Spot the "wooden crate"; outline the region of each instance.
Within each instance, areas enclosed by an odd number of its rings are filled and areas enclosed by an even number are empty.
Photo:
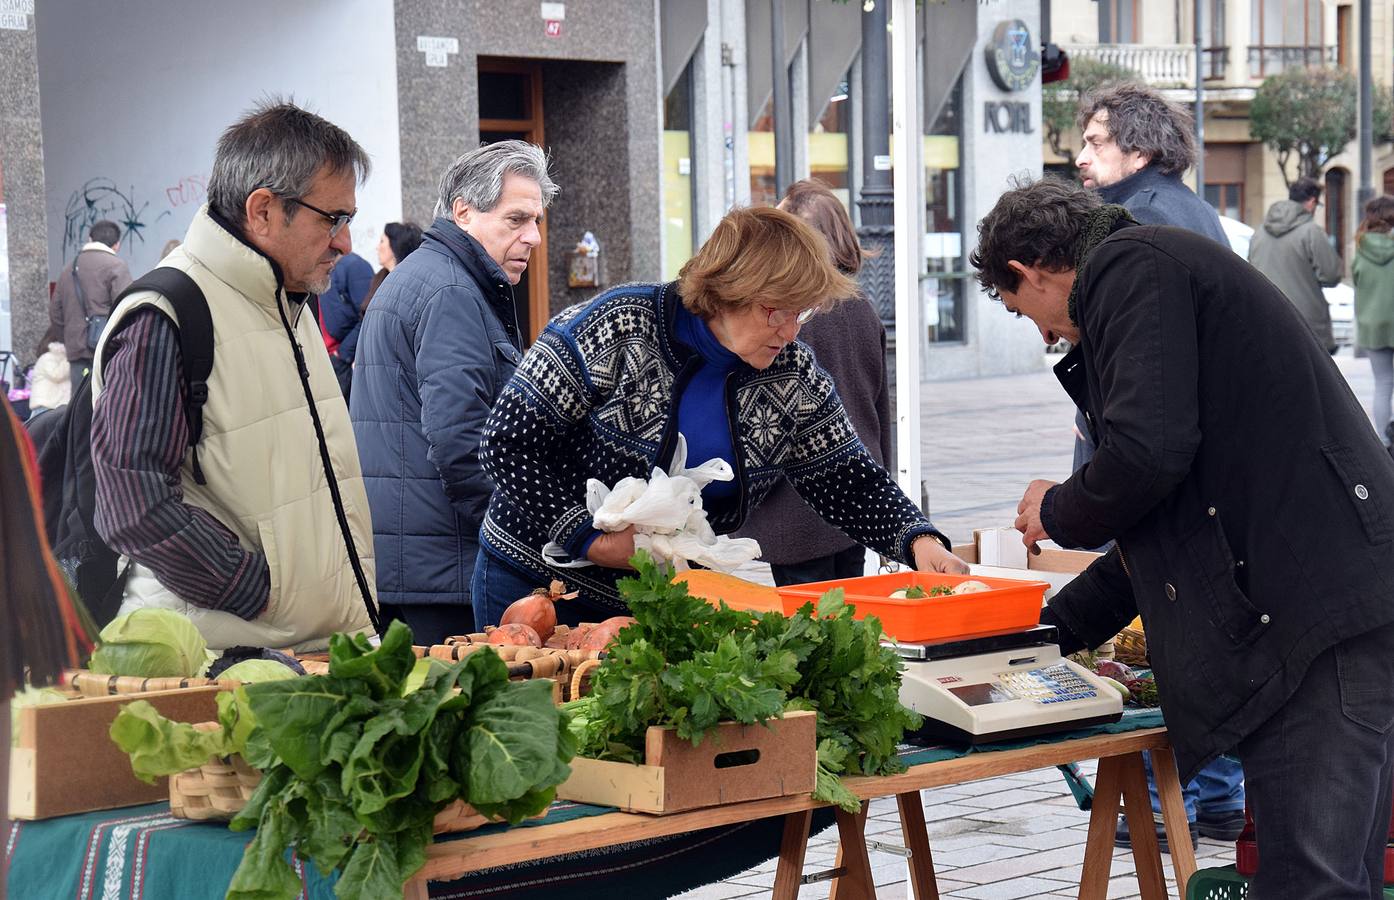
[[[646,764],[638,765],[580,757],[571,761],[572,776],[558,788],[558,798],[601,805],[615,806],[629,812],[667,814],[701,807],[812,792],[816,777],[816,713],[801,710],[764,725],[722,724],[705,736],[698,747],[678,737],[671,728],[650,727],[646,735]]]
[[[109,729],[121,707],[137,699],[149,701],[165,718],[192,723],[216,719],[218,686],[210,686],[128,695],[86,698],[19,710],[19,742],[11,751],[9,779],[9,811],[12,818],[31,820],[161,801],[168,797],[167,779],[158,779],[155,785],[144,784],[132,774],[129,757],[110,740]]]

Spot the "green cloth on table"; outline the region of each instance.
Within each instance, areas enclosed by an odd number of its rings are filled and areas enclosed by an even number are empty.
[[[27,900],[90,900],[221,900],[251,833],[230,831],[221,823],[202,823],[170,817],[168,805],[162,803],[16,824],[5,850],[10,896]],[[1127,710],[1119,723],[1019,741],[968,748],[961,747],[903,747],[901,757],[910,766],[978,753],[1012,749],[1107,733],[1117,733],[1161,726],[1160,710]],[[530,820],[517,827],[535,827],[613,812],[611,808],[558,801],[541,819]],[[598,896],[604,896],[603,877],[622,880],[628,877],[625,864],[604,868],[609,849],[580,853]],[[333,879],[321,877],[314,867],[296,866],[303,879],[306,900],[333,900]],[[507,827],[495,824],[464,834],[440,836],[437,841],[463,841]],[[632,844],[613,853],[642,856],[643,848]],[[458,882],[463,888],[474,876]],[[654,844],[655,854],[664,845]]]

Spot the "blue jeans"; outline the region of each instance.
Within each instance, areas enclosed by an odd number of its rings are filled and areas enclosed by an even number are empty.
[[[1244,782],[1244,771],[1240,763],[1227,757],[1218,757],[1203,767],[1190,782],[1183,787],[1183,795],[1187,820],[1195,823],[1198,805],[1203,806],[1208,814],[1242,811],[1245,805]],[[1160,816],[1161,807],[1148,753],[1143,753],[1153,812]]]
[[[485,626],[498,624],[503,613],[512,602],[526,596],[539,587],[547,587],[555,576],[548,573],[526,573],[482,547],[477,556],[471,586],[476,628],[482,630]],[[600,622],[617,614],[613,609],[596,606],[580,598],[556,602],[558,624],[574,625],[584,622]]]

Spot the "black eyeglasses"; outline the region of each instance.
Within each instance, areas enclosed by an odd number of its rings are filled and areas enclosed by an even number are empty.
[[[328,237],[333,238],[347,225],[351,223],[356,214],[357,210],[346,213],[333,213],[323,210],[297,198],[287,198],[292,202],[319,215],[331,223]]]

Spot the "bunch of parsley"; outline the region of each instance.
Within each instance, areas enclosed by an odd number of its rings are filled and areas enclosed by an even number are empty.
[[[230,826],[235,830],[257,829],[226,895],[232,900],[290,900],[300,894],[301,883],[284,856],[288,845],[326,874],[339,870],[335,893],[341,900],[370,900],[401,895],[405,881],[423,865],[435,815],[456,800],[464,800],[483,813],[516,822],[547,809],[575,751],[563,715],[553,704],[547,681],[509,682],[505,663],[493,652],[473,653],[452,667],[417,661],[411,649],[411,629],[395,621],[375,650],[363,636],[332,636],[329,674],[246,686],[245,697],[257,724],[245,741],[242,754],[264,774],[256,793]]]
[[[874,616],[858,621],[838,590],[786,617],[777,613],[751,614],[689,596],[685,584],[671,582],[672,572],[640,552],[630,561],[639,574],[618,584],[636,622],[619,633],[594,679],[592,695],[567,705],[580,755],[642,763],[645,732],[650,725],[674,726],[681,737],[699,743],[706,731],[724,719],[749,724],[780,716],[786,710],[817,711],[818,775],[814,798],[856,811],[860,801],[840,783],[842,774],[881,775],[903,770],[894,750],[907,729],[919,728],[921,717],[899,704],[901,660],[881,643],[881,626]]]

